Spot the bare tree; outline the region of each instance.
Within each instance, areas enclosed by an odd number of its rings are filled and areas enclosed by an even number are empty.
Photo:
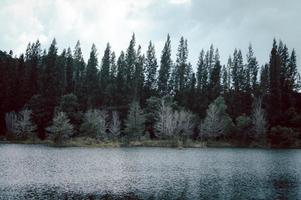
[[[117,137],[120,135],[121,128],[121,124],[118,113],[117,111],[113,111],[112,115],[112,119],[110,124],[109,131],[112,135],[112,136],[116,138]]]
[[[222,97],[218,97],[214,102],[210,104],[208,110],[207,109],[207,114],[204,120],[201,124],[200,127],[201,133],[201,137],[217,137],[221,136],[225,133],[228,126],[230,125],[231,121],[230,117],[226,114],[226,106],[223,98]]]
[[[176,129],[176,123],[174,120],[174,113],[170,105],[166,105],[168,104],[162,99],[160,105],[157,117],[157,121],[155,125],[155,128],[160,137],[164,137],[163,138],[174,136],[173,135]]]
[[[164,138],[168,138],[174,136],[190,136],[192,132],[194,125],[194,115],[190,112],[183,110],[177,111],[173,111],[173,110],[170,105],[166,105],[168,104],[162,99],[160,105],[160,106],[157,117],[157,122],[155,125],[155,127],[160,137]]]
[[[259,98],[254,101],[252,113],[251,117],[253,126],[253,130],[255,134],[255,138],[259,138],[263,137],[266,132],[267,127],[267,123],[266,116],[264,109],[262,107],[262,102],[261,98]]]
[[[176,131],[174,134],[178,136],[191,136],[193,131],[194,125],[195,127],[194,120],[194,116],[191,112],[183,110],[179,110],[181,111],[175,111],[174,114],[174,120],[176,123]]]
[[[82,125],[81,126],[81,132],[85,133],[87,135],[94,136],[99,139],[106,139],[107,137],[107,131],[108,125],[107,118],[108,120],[108,115],[106,111],[96,110],[98,109],[92,109],[94,110],[89,110],[85,113],[84,117],[84,121]]]
[[[18,113],[12,112],[6,113],[6,123],[7,129],[11,132],[15,134],[19,137],[26,136],[32,136],[35,130],[36,130],[36,126],[32,123],[31,119],[31,115],[32,111],[27,109],[23,110]]]

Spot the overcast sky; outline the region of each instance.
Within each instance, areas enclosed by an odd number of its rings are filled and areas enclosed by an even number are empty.
[[[220,50],[221,59],[224,64],[229,55],[233,53],[234,48],[240,48],[245,56],[249,42],[252,43],[256,55],[261,65],[268,61],[273,38],[281,39],[288,45],[289,49],[296,48],[299,60],[301,53],[301,28],[300,24],[301,14],[301,0],[285,0],[213,0],[0,0],[0,49],[7,51],[11,49],[17,54],[24,52],[29,41],[34,41],[39,38],[43,48],[47,48],[54,37],[56,37],[60,53],[63,48],[70,46],[73,50],[77,40],[80,40],[86,61],[92,44],[96,44],[100,56],[102,56],[106,43],[110,42],[113,49],[119,55],[120,51],[127,47],[132,33],[136,34],[137,44],[141,44],[144,52],[150,39],[155,43],[157,57],[161,56],[161,51],[168,32],[171,36],[173,57],[175,56],[178,43],[181,35],[188,39],[189,59],[194,66],[201,48],[208,49],[211,43]]]

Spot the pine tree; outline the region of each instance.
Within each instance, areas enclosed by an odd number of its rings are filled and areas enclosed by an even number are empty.
[[[297,68],[296,57],[296,53],[294,48],[291,53],[291,55],[289,59],[288,65],[287,82],[287,87],[288,91],[297,91],[299,89],[298,80],[299,74]]]
[[[272,125],[277,124],[281,108],[281,92],[280,88],[281,60],[280,56],[277,51],[277,44],[275,38],[273,42],[273,47],[271,51],[269,67],[269,94],[270,92],[269,99],[269,107],[268,111],[269,117],[270,120]]]
[[[92,107],[96,106],[97,102],[97,94],[99,87],[98,68],[97,69],[98,64],[97,55],[97,50],[95,45],[93,43],[90,54],[90,58],[89,58],[86,71],[85,84],[85,88],[86,96],[88,97],[87,101],[88,107]]]
[[[52,124],[51,126],[47,127],[48,128],[46,130],[50,133],[50,137],[53,138],[54,142],[58,144],[61,144],[73,134],[73,126],[71,125],[67,116],[64,112],[58,112],[53,119]]]
[[[74,91],[74,87],[73,74],[73,60],[71,50],[72,49],[68,48],[66,56],[67,57],[66,66],[66,86],[65,93],[70,93]]]
[[[197,65],[197,89],[202,92],[207,88],[208,84],[208,71],[207,67],[205,63],[204,50],[202,50],[200,54],[199,59]]]
[[[82,53],[79,40],[77,42],[74,50],[73,57],[74,77],[73,75],[74,83],[74,90],[77,97],[81,100],[85,99],[84,98],[84,93],[85,89],[84,89],[85,71],[85,64]]]
[[[100,85],[102,89],[102,91],[104,91],[106,90],[109,83],[110,74],[111,60],[111,48],[109,43],[107,43],[106,49],[105,49],[103,58],[102,59],[102,63],[100,73]]]
[[[116,87],[116,94],[118,95],[116,98],[116,105],[125,105],[129,102],[128,98],[129,99],[127,91],[126,72],[126,64],[124,52],[122,51],[120,54],[120,55],[117,62],[117,68]]]
[[[157,61],[155,53],[155,48],[151,41],[150,41],[146,55],[145,64],[145,97],[146,99],[154,95],[155,95],[155,91],[157,83],[156,84],[157,67],[158,69]]]
[[[170,37],[171,36],[167,35],[167,39],[163,48],[161,57],[159,73],[158,78],[158,89],[159,93],[161,96],[168,95],[170,91],[169,91],[168,87],[168,83],[170,76],[170,72],[172,67],[171,52],[171,46]]]
[[[135,100],[141,99],[142,95],[143,88],[144,84],[144,64],[145,60],[144,55],[141,54],[141,47],[139,44],[138,49],[136,55],[136,60],[133,79],[133,87],[134,91],[133,96]]]
[[[175,98],[177,102],[178,101],[180,105],[185,105],[185,93],[188,87],[189,83],[189,78],[191,77],[192,71],[191,66],[187,63],[188,55],[187,40],[182,37],[181,37],[178,49],[177,55],[176,64],[174,68],[172,79],[173,89],[175,94]]]
[[[139,103],[135,101],[131,103],[127,118],[125,122],[126,126],[125,132],[131,137],[136,138],[134,139],[139,139],[143,132],[144,132],[145,118],[143,111],[140,107]]]
[[[230,88],[228,82],[228,71],[225,65],[223,65],[221,73],[222,79],[222,90],[223,94],[226,94]]]
[[[134,78],[135,68],[137,60],[136,52],[135,47],[136,42],[135,38],[135,34],[133,34],[125,55],[126,69],[125,67],[126,83],[126,88],[128,92],[128,93],[131,97],[134,93]]]
[[[254,55],[253,49],[251,44],[250,44],[248,49],[247,58],[247,67],[248,71],[247,76],[247,82],[249,82],[251,88],[253,93],[256,91],[257,85],[257,81],[258,67],[258,63],[255,56]]]

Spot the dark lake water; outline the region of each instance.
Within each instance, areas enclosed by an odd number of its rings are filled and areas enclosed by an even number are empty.
[[[228,148],[222,149],[182,149],[156,148],[57,148],[35,145],[24,145],[0,144],[0,199],[109,199],[236,199],[301,199],[301,150],[270,150],[248,149],[234,149]]]

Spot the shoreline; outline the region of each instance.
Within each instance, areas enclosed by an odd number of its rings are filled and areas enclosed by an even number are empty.
[[[57,144],[50,140],[42,140],[36,139],[35,141],[29,140],[0,140],[0,144],[13,144],[36,145],[43,145],[52,147],[56,148],[63,147],[67,148],[70,147],[75,147],[98,148],[120,148],[125,147],[129,148],[134,147],[152,147],[171,148],[175,148],[179,149],[186,148],[238,148],[261,149],[301,149],[301,147],[297,146],[284,147],[276,146],[270,147],[272,146],[261,145],[257,144],[243,145],[239,145],[223,141],[198,141],[188,140],[184,141],[178,140],[154,140],[146,139],[148,140],[126,141],[103,141],[97,140],[93,138],[87,137],[78,137],[67,140],[65,143]]]

